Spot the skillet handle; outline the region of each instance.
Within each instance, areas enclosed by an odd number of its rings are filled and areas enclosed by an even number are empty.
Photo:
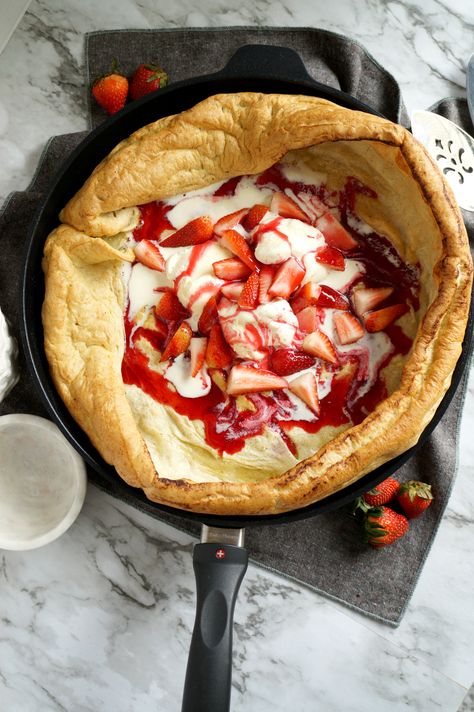
[[[197,609],[186,674],[182,708],[182,712],[228,712],[230,703],[232,668],[232,633],[234,606],[239,588],[247,568],[248,555],[244,547],[206,543],[194,545],[193,561],[197,590]]]
[[[299,82],[305,81],[317,84],[313,78],[309,75],[301,58],[297,52],[290,48],[271,45],[252,45],[248,44],[241,47],[234,53],[226,65],[217,75],[228,78],[237,77],[273,78]]]

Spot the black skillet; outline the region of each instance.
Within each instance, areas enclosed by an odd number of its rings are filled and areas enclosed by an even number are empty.
[[[203,515],[181,511],[148,501],[141,490],[127,486],[101,457],[72,418],[57,393],[50,377],[44,352],[41,313],[44,291],[41,261],[43,246],[48,234],[57,225],[59,211],[81,186],[97,164],[123,139],[139,128],[159,118],[183,111],[210,95],[243,91],[310,95],[325,98],[345,107],[381,115],[376,111],[347,94],[316,82],[308,74],[300,58],[292,49],[271,46],[249,45],[239,49],[223,70],[215,74],[182,81],[131,104],[90,133],[65,162],[50,184],[49,192],[41,204],[29,231],[22,284],[22,340],[29,367],[50,415],[74,447],[94,470],[96,484],[155,516],[161,512],[203,524],[202,542],[194,547],[194,566],[197,588],[197,610],[186,676],[182,712],[226,712],[230,705],[233,608],[239,588],[247,567],[247,553],[243,546],[244,527],[250,526],[293,522],[335,509],[349,502],[381,481],[407,461],[428,437],[445,411],[455,392],[469,358],[472,335],[472,310],[462,354],[454,372],[451,385],[431,422],[423,433],[417,445],[344,489],[308,507],[284,514],[260,516],[231,516]]]

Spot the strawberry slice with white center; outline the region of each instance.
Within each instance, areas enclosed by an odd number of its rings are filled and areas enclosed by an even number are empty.
[[[260,204],[256,204],[249,210],[247,214],[243,219],[241,223],[245,230],[249,232],[255,228],[261,221],[268,211],[269,209],[266,205]]]
[[[322,359],[329,363],[336,364],[338,363],[338,359],[335,348],[331,340],[324,332],[317,328],[315,331],[307,335],[304,339],[301,347],[303,351],[314,356]]]
[[[143,239],[134,247],[134,251],[137,261],[151,269],[162,272],[165,270],[166,263],[164,258],[158,247],[151,241]]]
[[[285,348],[281,349],[278,349],[271,354],[270,366],[273,372],[280,376],[286,376],[308,368],[314,365],[314,358],[306,354],[291,348]]]
[[[171,289],[167,289],[163,294],[155,309],[156,316],[166,321],[179,321],[188,317],[190,313],[181,303],[176,295]]]
[[[161,357],[160,361],[165,361],[170,358],[174,358],[188,350],[192,336],[192,332],[191,328],[187,322],[182,322],[169,341]]]
[[[272,197],[270,208],[271,211],[285,218],[291,218],[300,220],[306,223],[310,222],[308,215],[301,209],[295,201],[283,192],[275,192]]]
[[[257,272],[253,272],[246,282],[238,300],[238,305],[243,309],[254,309],[257,305],[259,285],[259,276]]]
[[[289,297],[292,293],[301,283],[306,273],[305,269],[295,257],[292,257],[278,267],[271,285],[267,293],[272,297],[280,297],[285,299]]]
[[[238,301],[244,287],[245,282],[233,282],[228,284],[222,285],[221,292],[224,296],[233,301]]]
[[[332,269],[338,271],[344,271],[345,267],[345,260],[343,254],[336,248],[326,245],[317,248],[315,252],[315,258],[317,262],[328,266]]]
[[[236,211],[224,216],[217,221],[214,226],[214,230],[215,234],[219,236],[223,236],[224,232],[232,229],[239,225],[248,213],[249,212],[247,208]]]
[[[218,278],[228,281],[247,279],[251,272],[250,268],[246,265],[238,258],[228,258],[213,263],[213,271]]]
[[[220,325],[216,323],[212,327],[209,334],[205,356],[206,363],[210,368],[224,369],[230,366],[233,360],[233,355],[230,347],[227,343],[225,339]]]
[[[211,328],[218,318],[217,303],[216,296],[212,295],[206,303],[201,313],[198,324],[198,329],[201,333],[206,334],[210,331]]]
[[[275,272],[274,268],[270,265],[264,265],[261,269],[259,275],[259,283],[258,300],[260,304],[265,304],[270,302],[273,298],[267,293],[273,281]]]
[[[222,245],[232,252],[244,262],[250,269],[255,270],[257,266],[253,253],[246,241],[244,237],[234,230],[227,230],[223,232],[221,241]]]
[[[319,324],[319,320],[318,311],[315,306],[307,306],[296,314],[299,326],[302,332],[310,333],[314,331],[318,328]]]
[[[351,344],[361,339],[365,333],[364,329],[356,317],[349,312],[339,312],[334,314],[334,323],[339,340],[342,345]]]
[[[319,415],[320,410],[316,379],[314,374],[310,372],[307,372],[290,381],[289,386],[289,390],[297,396],[317,415]]]
[[[190,342],[191,370],[191,376],[194,378],[199,372],[204,364],[205,357],[208,340],[206,337],[192,337]]]
[[[283,378],[270,371],[253,367],[248,365],[238,364],[233,367],[230,373],[227,386],[227,393],[231,395],[236,395],[248,393],[274,390],[288,388],[288,382]]]
[[[368,314],[364,315],[364,321],[367,331],[372,333],[381,331],[409,310],[406,304],[396,304],[379,310],[373,311]]]
[[[295,203],[296,202],[308,216],[313,224],[321,216],[328,212],[329,208],[318,198],[310,193],[300,192],[294,196]]]
[[[353,238],[334,216],[331,212],[326,214],[317,219],[314,224],[323,234],[329,246],[348,251],[354,249],[358,245],[357,241]]]
[[[362,318],[365,313],[372,310],[391,295],[394,291],[392,287],[381,288],[360,288],[353,291],[352,299],[357,315]]]
[[[201,216],[192,220],[184,226],[162,241],[160,245],[164,247],[175,247],[195,245],[205,242],[212,237],[214,230],[213,222],[209,216]]]

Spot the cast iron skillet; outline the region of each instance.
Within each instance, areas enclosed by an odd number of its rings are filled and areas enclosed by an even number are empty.
[[[46,237],[57,224],[60,210],[82,185],[97,164],[122,140],[141,127],[159,118],[183,111],[210,95],[246,91],[289,94],[304,94],[325,98],[345,107],[379,115],[377,111],[345,93],[314,81],[308,74],[299,56],[291,49],[259,45],[249,45],[239,49],[223,70],[215,74],[182,81],[131,104],[90,133],[69,157],[53,179],[33,221],[28,234],[22,286],[22,341],[28,364],[50,415],[74,447],[95,471],[97,485],[150,513],[165,512],[175,518],[180,517],[203,524],[203,542],[194,547],[194,565],[197,587],[197,611],[186,677],[182,712],[226,712],[230,704],[232,636],[232,623],[235,600],[247,566],[247,553],[243,546],[243,530],[246,526],[292,522],[340,507],[374,486],[406,462],[427,439],[445,411],[455,392],[469,358],[472,335],[472,310],[462,354],[453,375],[452,384],[417,445],[346,488],[310,506],[289,513],[260,516],[232,516],[202,515],[174,509],[148,501],[142,491],[128,486],[102,458],[68,412],[53,385],[44,352],[41,313],[44,291],[41,257]]]

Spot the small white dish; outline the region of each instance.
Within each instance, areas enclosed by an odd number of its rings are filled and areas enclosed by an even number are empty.
[[[40,417],[26,414],[12,414],[0,416],[0,549],[15,550],[27,550],[44,546],[61,536],[73,523],[81,510],[85,497],[87,482],[85,463],[52,422]]]

